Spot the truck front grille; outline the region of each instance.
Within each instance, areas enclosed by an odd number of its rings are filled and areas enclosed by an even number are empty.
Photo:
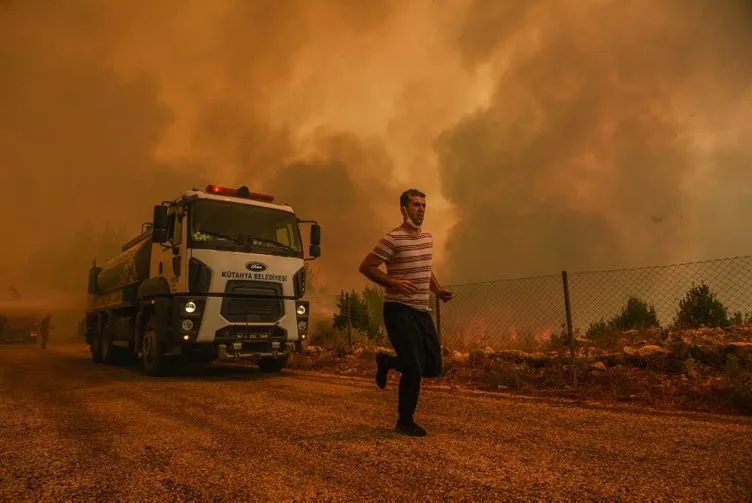
[[[284,315],[284,305],[282,297],[282,285],[273,283],[248,281],[228,281],[225,292],[229,295],[222,300],[221,315],[230,322],[255,322],[270,323],[278,320]]]

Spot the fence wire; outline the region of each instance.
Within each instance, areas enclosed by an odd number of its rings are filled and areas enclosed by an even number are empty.
[[[752,322],[752,255],[699,262],[629,269],[567,273],[567,289],[562,274],[446,286],[455,294],[451,301],[437,306],[435,297],[431,296],[431,314],[440,332],[442,345],[459,350],[470,350],[489,346],[495,349],[513,348],[536,349],[556,338],[565,341],[567,337],[567,323],[566,296],[569,296],[573,333],[586,334],[591,325],[612,320],[621,314],[631,297],[636,298],[653,308],[659,325],[665,327],[673,326],[681,302],[692,288],[704,284],[727,310],[730,323]],[[311,342],[315,343],[319,334],[327,334],[321,342],[328,343],[333,339],[345,340],[346,334],[333,328],[334,317],[341,311],[338,305],[339,295],[309,296],[311,317]],[[370,315],[381,310],[380,306],[370,306]],[[379,320],[373,320],[383,335],[384,329]],[[355,334],[355,343],[363,340],[362,334]],[[389,345],[383,337],[378,342]]]
[[[660,326],[668,327],[673,325],[682,300],[692,288],[704,284],[728,310],[735,322],[741,322],[748,318],[752,309],[752,257],[746,256],[699,262],[620,270],[586,272],[569,274],[569,283],[574,327],[585,333],[591,324],[602,320],[607,322],[620,314],[630,297],[635,297],[653,306]]]
[[[440,315],[442,344],[459,349],[483,348],[489,346],[495,349],[514,347],[530,347],[549,340],[552,335],[559,333],[566,318],[563,299],[562,279],[560,275],[545,276],[469,284],[455,285],[448,287],[455,295],[450,302],[440,304]]]

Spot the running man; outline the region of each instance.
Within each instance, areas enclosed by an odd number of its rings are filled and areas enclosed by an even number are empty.
[[[430,291],[435,293],[439,300],[446,302],[452,299],[452,293],[441,287],[432,271],[432,257],[433,239],[431,234],[422,230],[426,207],[425,194],[415,189],[409,189],[400,196],[400,207],[403,218],[402,224],[386,234],[361,263],[359,270],[365,277],[385,288],[383,315],[388,337],[396,353],[396,357],[381,352],[376,358],[377,364],[376,383],[381,390],[386,387],[388,371],[392,369],[401,372],[399,388],[398,420],[394,431],[412,436],[426,436],[426,432],[413,418],[418,402],[421,379],[437,377],[441,374],[442,364],[441,350],[436,329],[429,312]],[[382,263],[386,264],[387,274],[378,269]]]

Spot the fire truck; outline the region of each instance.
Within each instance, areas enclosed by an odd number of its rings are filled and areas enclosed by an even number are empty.
[[[94,362],[109,364],[137,357],[148,376],[163,375],[176,364],[186,360],[204,362],[232,359],[253,360],[264,372],[280,372],[293,351],[301,351],[308,331],[309,303],[303,300],[306,284],[305,262],[320,257],[320,227],[315,220],[300,220],[290,205],[275,203],[272,196],[251,191],[245,186],[236,189],[209,184],[204,190],[193,189],[174,199],[154,206],[152,222],[145,223],[140,234],[122,246],[121,253],[100,267],[95,262],[89,272],[87,309],[80,328]],[[302,241],[301,224],[311,224],[307,255]]]

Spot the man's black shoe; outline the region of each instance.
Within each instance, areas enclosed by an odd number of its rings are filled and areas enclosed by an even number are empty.
[[[419,425],[412,421],[406,421],[398,420],[395,428],[395,432],[403,434],[410,436],[423,437],[427,435],[427,432]]]
[[[382,352],[377,354],[376,359],[377,364],[376,381],[377,386],[381,389],[385,389],[387,382],[387,377],[389,369],[388,362],[388,357],[387,353]]]

